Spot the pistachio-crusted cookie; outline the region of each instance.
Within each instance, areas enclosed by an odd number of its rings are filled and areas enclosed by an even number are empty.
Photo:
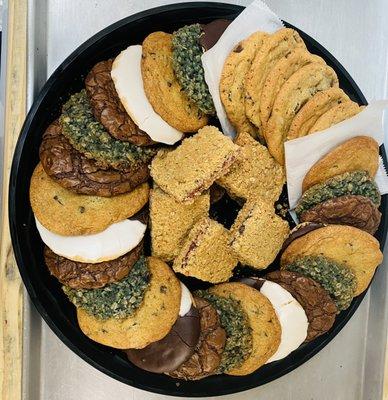
[[[250,374],[263,365],[276,351],[280,343],[281,333],[281,329],[279,321],[274,309],[269,300],[257,290],[242,283],[225,283],[212,287],[209,291],[213,294],[228,299],[233,299],[238,302],[246,315],[251,329],[252,343],[252,350],[247,358],[239,365],[226,371],[226,374],[240,376]]]
[[[317,93],[309,100],[303,106],[296,115],[291,124],[287,136],[287,140],[290,140],[307,135],[314,124],[318,119],[322,115],[332,107],[347,101],[349,101],[349,98],[341,88],[333,87]]]
[[[111,283],[102,288],[88,289],[74,289],[63,285],[63,290],[69,299],[76,307],[81,308],[89,314],[99,319],[105,320],[109,318],[124,318],[134,314],[139,307],[149,286],[150,278],[150,272],[145,258],[141,257],[135,264],[126,277],[120,281]]]
[[[371,235],[364,231],[351,226],[339,225],[329,225],[310,232],[303,236],[296,239],[286,248],[281,257],[281,264],[282,268],[291,263],[298,258],[309,256],[322,256],[334,261],[339,264],[347,266],[353,273],[356,279],[356,287],[354,296],[361,294],[368,286],[377,267],[382,262],[382,254],[379,247],[379,242]]]
[[[165,261],[171,261],[177,256],[188,233],[195,223],[208,215],[210,204],[210,197],[208,191],[196,198],[192,204],[178,202],[172,197],[155,186],[150,195],[151,242],[153,255]]]
[[[172,58],[173,66],[177,79],[190,100],[205,114],[214,115],[215,111],[214,104],[205,80],[201,57],[203,53],[200,43],[200,39],[203,32],[200,24],[194,24],[185,26],[174,32],[172,41],[173,51]]]
[[[127,113],[121,102],[115,89],[114,83],[111,77],[113,59],[99,62],[95,65],[88,74],[85,80],[85,86],[93,114],[97,121],[99,121],[112,136],[118,140],[127,141],[139,146],[151,145],[153,142],[147,134],[139,129]]]
[[[263,127],[264,128],[271,114],[273,105],[276,97],[280,89],[283,85],[297,70],[306,65],[314,62],[324,64],[324,60],[319,56],[311,54],[303,47],[297,47],[283,57],[279,59],[269,72],[265,80],[260,100],[260,120]]]
[[[151,166],[151,175],[158,186],[163,190],[175,198],[178,202],[193,202],[195,198],[208,189],[214,182],[217,179],[228,172],[231,166],[241,155],[241,149],[215,127],[211,126],[206,126],[200,130],[197,134],[184,140],[180,146],[173,150],[168,152],[161,150],[154,159]]]
[[[240,211],[231,229],[231,245],[241,263],[257,269],[265,269],[273,262],[280,250],[284,241],[289,233],[289,226],[287,222],[275,214],[274,208],[272,204],[260,198],[248,200]]]
[[[83,333],[91,339],[99,343],[112,347],[121,349],[138,348],[144,348],[149,344],[158,340],[166,336],[177,319],[180,307],[181,297],[181,286],[179,281],[171,269],[165,263],[158,259],[153,257],[147,258],[148,266],[151,276],[150,283],[148,289],[145,293],[143,301],[135,313],[128,317],[120,319],[114,318],[103,320],[97,318],[89,314],[81,308],[77,308],[78,323]]]
[[[39,155],[41,163],[46,173],[63,187],[80,194],[109,197],[129,192],[141,184],[147,181],[149,177],[148,163],[140,163],[136,166],[127,168],[127,170],[119,171],[110,167],[102,167],[94,160],[88,158],[74,148],[62,133],[62,129],[57,119],[47,128],[43,136],[39,151]]]
[[[204,217],[196,223],[190,231],[182,244],[177,256],[174,261],[173,267],[174,271],[208,282],[217,283],[226,281],[232,276],[233,270],[238,261],[236,256],[229,244],[231,239],[229,231],[217,222],[207,217]]]
[[[282,165],[284,165],[284,141],[286,140],[289,130],[292,121],[302,106],[318,92],[333,87],[338,87],[338,79],[334,70],[330,67],[321,63],[311,63],[301,68],[292,75],[281,88],[277,95],[272,109],[272,113],[264,130],[264,135],[270,152],[275,159]]]
[[[245,100],[246,114],[252,123],[262,130],[260,115],[260,111],[261,97],[263,90],[264,83],[269,73],[277,62],[282,58],[288,54],[294,49],[300,47],[305,49],[305,44],[296,31],[288,28],[283,28],[272,34],[267,37],[257,53],[247,74],[245,80]]]
[[[168,123],[181,132],[195,132],[207,124],[208,118],[195,104],[190,101],[176,78],[172,65],[172,35],[164,32],[153,32],[144,39],[142,46],[142,58],[141,65],[144,89],[148,99],[156,112]]]
[[[216,373],[226,373],[242,365],[244,361],[248,359],[252,351],[252,330],[250,326],[248,317],[241,306],[240,301],[234,299],[229,297],[223,297],[209,291],[199,290],[194,294],[207,300],[212,306],[216,308],[220,318],[222,328],[226,331],[226,343],[221,357],[221,361]]]
[[[291,263],[284,265],[284,268],[289,271],[295,272],[308,277],[318,282],[333,298],[339,310],[344,310],[349,307],[354,295],[356,286],[356,279],[351,269],[349,269],[345,264],[340,264],[335,261],[322,256],[317,255],[315,256],[308,256],[297,258]]]
[[[87,95],[85,90],[71,96],[67,102],[63,105],[60,121],[62,128],[62,132],[74,148],[82,153],[88,158],[95,159],[102,166],[109,166],[119,170],[123,170],[150,162],[155,153],[155,148],[139,147],[130,143],[115,139],[108,133],[100,122],[96,121],[93,115]]]
[[[346,101],[331,108],[318,118],[318,119],[310,129],[308,134],[324,130],[357,114],[362,111],[363,107],[352,101]]]
[[[297,215],[299,216],[306,211],[320,203],[321,203],[327,200],[346,195],[358,195],[368,197],[376,206],[380,205],[381,196],[378,188],[376,184],[366,171],[354,171],[350,172],[346,172],[335,176],[321,183],[316,184],[304,192],[295,209]]]
[[[106,229],[109,225],[129,218],[141,209],[147,203],[149,194],[149,187],[147,183],[140,185],[131,192],[112,197],[104,197],[81,195],[75,193],[63,187],[50,178],[45,172],[41,164],[38,164],[33,173],[30,184],[30,201],[32,209],[36,217],[43,226],[50,231],[60,235],[67,236],[86,235],[100,232]]]
[[[302,188],[303,192],[316,184],[325,182],[328,179],[346,172],[357,171],[367,171],[372,179],[376,175],[379,162],[379,148],[378,144],[373,138],[366,136],[358,136],[347,140],[332,150],[324,156],[312,166],[303,179]]]
[[[238,132],[242,131],[246,132],[255,137],[257,134],[257,129],[249,120],[245,114],[245,78],[248,71],[257,52],[263,44],[264,39],[268,37],[268,33],[257,31],[236,45],[225,61],[221,75],[220,82],[220,97],[226,112],[228,118]]]
[[[246,132],[240,132],[235,141],[236,144],[242,147],[242,157],[232,165],[228,173],[220,178],[217,182],[227,190],[232,197],[246,199],[259,197],[271,202],[278,200],[285,182],[285,172],[283,167],[276,162],[269,152],[267,148],[254,139]]]

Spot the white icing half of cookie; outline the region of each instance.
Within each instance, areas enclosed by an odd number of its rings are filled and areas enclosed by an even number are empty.
[[[96,234],[80,236],[65,236],[59,235],[48,230],[35,217],[36,225],[43,242],[56,254],[72,260],[87,263],[98,263],[115,259],[127,253],[133,249],[140,243],[144,236],[146,229],[146,225],[137,220],[125,220],[111,225],[103,231]]]
[[[259,291],[268,298],[274,308],[280,323],[282,332],[280,345],[275,353],[267,362],[267,363],[282,359],[296,349],[303,343],[307,336],[308,320],[305,311],[296,299],[286,290],[279,284],[266,280]]]
[[[142,45],[133,45],[122,51],[115,59],[112,66],[111,76],[121,102],[129,115],[136,125],[150,136],[152,140],[170,145],[175,143],[181,139],[184,134],[172,127],[159,116],[154,110],[148,100],[144,90],[141,69]]]
[[[190,311],[192,304],[192,297],[190,292],[186,286],[181,282],[180,281],[181,289],[181,301],[180,305],[179,316],[183,317],[185,315]]]

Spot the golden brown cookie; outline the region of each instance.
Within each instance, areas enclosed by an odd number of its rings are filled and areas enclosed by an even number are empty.
[[[141,68],[142,72],[144,89],[148,99],[155,111],[169,124],[176,129],[182,132],[195,132],[207,124],[208,120],[207,116],[200,111],[197,106],[190,102],[175,76],[172,65],[172,35],[164,32],[154,32],[147,36],[143,42],[142,47],[142,57]]]
[[[229,375],[241,376],[250,374],[263,365],[276,351],[279,346],[281,337],[281,329],[279,321],[274,309],[268,299],[257,290],[242,283],[225,283],[217,285],[210,289],[210,292],[221,297],[232,298],[238,301],[242,309],[246,313],[252,332],[252,350],[249,356],[241,365],[230,370],[226,373]]]
[[[153,160],[151,167],[151,175],[158,186],[163,190],[175,198],[178,202],[193,202],[195,198],[208,189],[213,183],[217,179],[229,171],[230,167],[241,156],[241,151],[240,147],[234,144],[231,139],[222,134],[215,126],[206,126],[200,130],[197,134],[184,140],[176,149],[168,152],[161,150]]]
[[[189,276],[208,282],[214,283],[225,282],[232,276],[232,272],[238,261],[237,258],[229,244],[230,240],[230,232],[219,223],[207,217],[205,217],[195,224],[189,233],[181,248],[174,262],[173,267],[174,271]]]
[[[235,141],[236,144],[242,147],[243,157],[234,163],[227,174],[222,177],[217,181],[221,186],[225,187],[230,195],[234,198],[244,199],[261,197],[272,203],[278,199],[282,191],[283,186],[285,182],[285,173],[284,168],[277,163],[270,154],[267,148],[254,139],[247,132],[240,132]]]
[[[79,308],[77,310],[78,323],[83,333],[91,339],[99,343],[112,347],[120,349],[139,348],[143,348],[151,343],[161,339],[166,336],[177,319],[181,300],[181,286],[179,281],[171,269],[162,261],[153,257],[147,258],[151,276],[150,285],[146,292],[142,303],[136,312],[132,315],[126,318],[120,319],[111,318],[106,320],[99,319],[86,313],[83,309]]]
[[[307,135],[312,127],[318,119],[323,114],[334,106],[349,101],[349,97],[339,88],[333,87],[317,93],[301,108],[292,121],[287,137],[287,141],[293,139]]]
[[[271,116],[264,130],[264,135],[270,152],[275,159],[282,165],[284,165],[284,144],[292,121],[302,106],[318,92],[333,87],[338,87],[338,79],[333,69],[326,65],[319,63],[311,63],[301,68],[291,76],[285,84],[281,88],[275,100],[273,107]]]
[[[245,78],[248,71],[257,52],[262,46],[264,39],[269,36],[266,32],[255,32],[235,46],[225,61],[220,80],[220,97],[226,112],[228,118],[237,131],[243,131],[247,132],[255,138],[257,134],[257,129],[249,120],[245,114]]]
[[[337,175],[358,170],[367,171],[372,178],[376,175],[379,162],[379,148],[378,144],[373,138],[366,136],[357,136],[346,141],[336,147],[324,156],[316,163],[312,166],[303,179],[302,190],[304,192],[311,187],[319,183],[321,183]]]
[[[318,56],[310,53],[304,48],[298,47],[279,60],[269,72],[265,80],[260,101],[260,120],[263,127],[264,128],[271,114],[273,105],[276,97],[281,87],[297,70],[306,65],[314,62],[324,64],[324,60]]]
[[[246,114],[250,121],[260,129],[262,128],[260,117],[260,106],[264,83],[269,73],[277,62],[297,47],[305,48],[305,44],[296,31],[288,28],[284,28],[279,30],[266,38],[263,44],[257,53],[247,74],[245,80],[245,106]]]
[[[84,235],[97,233],[106,229],[109,225],[123,220],[132,216],[137,212],[147,203],[149,194],[149,187],[147,183],[140,185],[131,192],[108,198],[95,196],[80,195],[64,188],[53,180],[45,173],[40,162],[35,169],[30,182],[30,200],[32,209],[36,217],[43,226],[50,231],[60,235],[67,236]]]
[[[362,293],[368,286],[378,265],[382,262],[383,255],[380,250],[378,241],[370,234],[354,227],[342,225],[329,225],[310,232],[303,236],[294,240],[286,249],[283,253],[281,259],[281,266],[283,267],[291,263],[298,258],[311,255],[317,255],[326,257],[334,261],[347,266],[354,274],[357,282],[357,286],[354,295],[356,296]]]
[[[310,129],[309,134],[319,131],[325,130],[331,126],[343,121],[361,112],[364,106],[360,106],[356,103],[352,101],[346,101],[331,108],[318,118],[318,119]]]
[[[231,229],[231,245],[238,257],[240,262],[257,269],[265,269],[272,263],[281,249],[284,241],[287,237],[289,233],[289,226],[287,222],[280,217],[276,215],[273,204],[259,198],[248,200],[240,211]]]
[[[172,261],[177,255],[188,233],[195,223],[204,217],[208,215],[210,204],[210,197],[208,191],[196,198],[192,204],[180,203],[156,186],[150,194],[151,241],[152,245],[152,255],[166,261]]]

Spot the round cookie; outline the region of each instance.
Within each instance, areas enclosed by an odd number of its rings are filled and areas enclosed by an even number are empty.
[[[379,247],[379,242],[371,235],[364,231],[350,226],[340,225],[328,225],[308,233],[292,242],[283,253],[281,257],[281,264],[282,269],[300,257],[320,255],[348,267],[354,273],[357,283],[354,296],[361,294],[368,286],[378,265],[382,262],[382,254]]]
[[[211,288],[210,292],[222,297],[232,298],[238,301],[246,314],[252,331],[252,351],[246,360],[239,366],[225,372],[229,375],[233,375],[240,376],[249,374],[253,372],[265,363],[276,351],[280,343],[281,330],[278,318],[270,302],[257,290],[241,283],[224,283]]]
[[[252,34],[247,38],[237,44],[228,56],[225,61],[221,75],[220,82],[220,97],[228,118],[238,132],[244,131],[255,137],[257,129],[249,120],[245,114],[245,88],[244,84],[246,75],[258,50],[263,45],[264,39],[268,37],[267,33],[258,31]]]
[[[175,76],[172,64],[172,35],[164,32],[153,32],[145,38],[142,44],[142,54],[141,67],[144,89],[148,99],[156,112],[169,124],[173,127],[182,132],[196,132],[208,123],[208,119],[206,115],[201,112],[196,105],[189,100]]]
[[[140,184],[146,182],[149,177],[149,171],[147,163],[142,163],[135,167],[123,171],[119,171],[109,167],[102,167],[95,161],[86,157],[81,153],[74,149],[66,138],[62,134],[62,128],[56,119],[47,129],[43,136],[39,152],[40,160],[45,171],[48,175],[62,186],[77,193],[82,194],[107,197],[113,196],[131,191]]]
[[[299,200],[295,210],[298,217],[311,208],[327,200],[333,199],[341,196],[352,195],[357,195],[369,198],[376,206],[380,206],[381,196],[379,190],[375,182],[366,171],[353,171],[351,172],[346,172],[335,176],[321,183],[316,184],[303,193],[302,197]]]
[[[142,164],[149,163],[156,152],[155,148],[144,147],[140,147],[130,143],[115,139],[107,132],[101,123],[97,122],[93,115],[88,97],[85,89],[77,93],[72,95],[62,107],[62,114],[59,119],[62,129],[62,133],[69,141],[72,146],[87,157],[96,160],[101,166],[115,168],[113,169],[124,170],[137,167]]]
[[[171,377],[188,380],[198,380],[215,373],[220,364],[226,340],[226,332],[221,326],[220,319],[216,309],[206,300],[198,296],[194,296],[195,303],[200,315],[200,335],[198,343],[193,354],[186,362],[182,364],[174,371],[168,373]]]
[[[150,285],[145,294],[143,302],[134,315],[123,319],[116,319],[112,318],[107,320],[98,319],[88,314],[82,309],[77,309],[78,323],[83,333],[91,339],[99,343],[112,347],[121,349],[138,348],[143,348],[151,343],[159,340],[166,336],[177,319],[180,307],[181,293],[181,288],[180,283],[168,265],[158,259],[153,257],[147,258],[151,276]]]
[[[317,93],[305,104],[303,106],[296,115],[291,124],[287,136],[287,140],[290,140],[307,135],[318,118],[335,105],[340,104],[349,100],[349,98],[341,88],[333,87]]]
[[[343,121],[361,112],[364,107],[361,107],[356,103],[352,101],[348,101],[337,105],[333,107],[326,112],[321,116],[318,119],[315,123],[310,129],[309,134],[319,131],[325,130],[331,126]]]
[[[303,222],[309,222],[308,221],[327,224],[334,224],[349,225],[364,230],[372,235],[377,231],[381,220],[381,214],[376,205],[367,197],[355,195],[346,195],[324,201],[307,210],[300,215],[300,221]]]
[[[279,164],[284,165],[284,142],[287,137],[291,123],[294,118],[303,105],[309,100],[318,92],[333,87],[338,87],[338,79],[334,70],[330,67],[321,63],[311,63],[301,68],[293,74],[281,88],[278,93],[273,106],[272,113],[264,130],[264,135],[270,152]]]
[[[302,306],[307,316],[309,322],[306,340],[307,342],[312,340],[328,331],[334,323],[338,310],[334,302],[326,290],[322,288],[319,284],[312,279],[294,272],[283,270],[268,273],[265,278],[278,284],[290,293]]]
[[[45,173],[41,164],[38,164],[33,173],[30,184],[30,200],[32,209],[36,217],[45,228],[57,234],[65,236],[82,235],[97,233],[103,231],[110,225],[130,217],[138,211],[147,203],[149,194],[149,187],[147,183],[140,185],[131,192],[109,198],[76,194],[64,188],[54,181]]]
[[[379,148],[378,144],[373,138],[366,136],[357,136],[346,141],[336,147],[324,156],[312,166],[303,179],[302,188],[302,193],[318,183],[322,183],[329,179],[346,172],[350,172],[359,170],[368,172],[369,176],[373,178],[377,172],[379,161]]]
[[[288,28],[284,28],[268,36],[258,51],[246,76],[245,81],[245,103],[246,115],[252,123],[262,131],[262,126],[260,116],[260,112],[261,96],[263,91],[264,83],[269,73],[278,61],[288,54],[294,49],[300,47],[305,49],[305,44],[296,31]]]
[[[129,274],[130,270],[139,258],[143,251],[143,241],[128,253],[116,259],[99,263],[84,263],[70,260],[64,257],[58,255],[53,252],[45,245],[44,256],[46,264],[51,274],[56,278],[64,285],[76,289],[94,289],[103,287],[108,284],[119,281]]]
[[[143,146],[150,145],[154,143],[148,135],[137,127],[124,108],[117,94],[111,75],[113,59],[102,61],[96,64],[87,75],[85,81],[85,86],[88,96],[93,114],[97,121],[99,121],[112,136],[118,140],[127,141],[139,146]]]
[[[290,78],[292,74],[305,65],[315,62],[324,64],[324,60],[320,57],[312,54],[302,47],[296,47],[296,48],[279,60],[269,72],[265,80],[260,101],[260,120],[263,127],[265,127],[271,114],[273,105],[276,97],[282,85]]]

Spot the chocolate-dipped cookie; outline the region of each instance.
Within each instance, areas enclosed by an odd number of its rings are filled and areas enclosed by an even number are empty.
[[[190,358],[194,351],[199,339],[200,333],[200,322],[198,310],[192,305],[188,313],[182,316],[178,316],[178,318],[168,334],[162,339],[149,345],[142,349],[131,349],[125,351],[129,360],[138,367],[150,372],[161,373],[173,371]]]
[[[231,21],[224,19],[217,19],[207,24],[202,24],[201,26],[203,34],[201,36],[199,40],[200,44],[205,51],[209,50],[215,45],[226,29],[230,25]]]
[[[320,285],[312,279],[295,272],[281,270],[268,273],[264,278],[277,283],[289,292],[302,306],[307,316],[309,324],[307,334],[306,341],[310,341],[325,333],[331,328],[334,323],[338,310],[334,302],[326,290]]]
[[[215,373],[221,362],[221,357],[226,341],[226,335],[225,331],[221,326],[220,319],[216,309],[206,300],[198,296],[194,296],[194,300],[200,316],[200,334],[198,343],[192,356],[175,370],[167,374],[170,376],[176,378],[188,380],[198,380]]]
[[[40,148],[39,154],[42,165],[45,171],[48,175],[62,186],[77,193],[82,194],[109,197],[124,193],[129,192],[142,183],[148,181],[149,173],[147,163],[140,164],[135,168],[119,171],[109,167],[102,167],[96,161],[88,158],[73,148],[67,139],[62,134],[62,129],[57,119],[49,126],[44,134]]]

